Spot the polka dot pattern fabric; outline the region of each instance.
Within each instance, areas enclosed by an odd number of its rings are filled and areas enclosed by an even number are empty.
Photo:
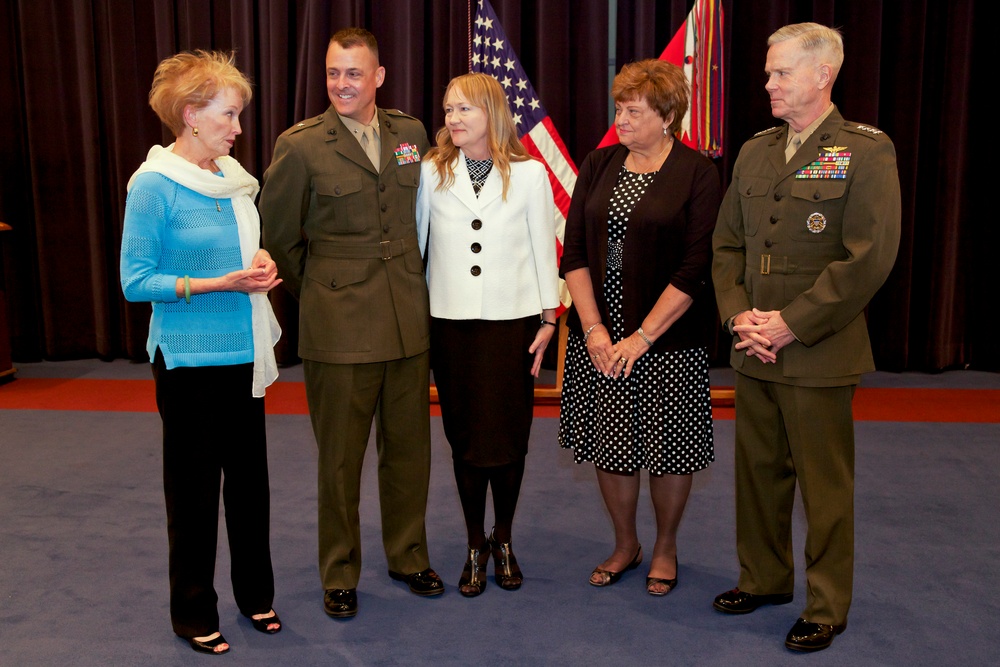
[[[707,349],[701,348],[664,352],[648,352],[635,362],[630,377],[607,378],[592,365],[581,334],[570,331],[564,370],[559,439],[562,447],[573,449],[576,463],[591,462],[605,470],[625,473],[643,469],[655,474],[688,474],[706,468],[714,459],[714,451]],[[603,289],[609,305],[612,340],[617,341],[625,337],[622,309],[622,255],[629,216],[653,179],[654,173],[634,174],[623,167],[609,205],[608,268]]]

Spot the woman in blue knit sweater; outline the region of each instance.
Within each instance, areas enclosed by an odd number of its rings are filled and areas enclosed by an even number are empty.
[[[234,596],[240,610],[260,632],[277,633],[282,625],[272,607],[274,588],[269,546],[269,495],[263,397],[265,388],[278,376],[272,347],[281,333],[265,294],[280,283],[275,264],[259,243],[259,218],[253,202],[259,188],[256,180],[228,155],[241,130],[238,117],[252,96],[248,80],[235,68],[233,54],[199,51],[170,57],[158,65],[150,94],[150,105],[177,138],[169,147],[154,146],[129,182],[121,254],[121,283],[127,300],[153,304],[146,351],[152,363],[157,403],[163,425],[163,474],[169,538],[170,611],[174,632],[199,652],[221,654],[230,649],[220,631],[214,582],[220,484],[225,506]]]

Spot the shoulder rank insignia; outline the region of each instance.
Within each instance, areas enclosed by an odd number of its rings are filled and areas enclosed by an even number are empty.
[[[795,179],[846,179],[852,153],[845,151],[847,147],[839,146],[820,146],[821,152],[815,160],[795,172]]]
[[[775,127],[768,128],[764,130],[762,130],[753,135],[754,138],[773,131],[780,128],[782,126],[773,126]]]
[[[882,131],[872,127],[864,125],[858,125],[856,129],[859,130],[870,133],[874,135],[879,135],[884,133]]]

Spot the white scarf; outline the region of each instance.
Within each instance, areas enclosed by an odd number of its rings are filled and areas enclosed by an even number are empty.
[[[249,268],[253,257],[260,248],[260,222],[254,199],[259,189],[258,181],[252,176],[233,158],[227,155],[214,159],[222,172],[222,178],[173,153],[174,143],[165,148],[155,144],[150,150],[147,157],[130,179],[127,187],[130,191],[137,175],[148,172],[158,173],[181,185],[207,197],[231,200],[237,223],[243,267]],[[263,397],[266,389],[278,376],[273,347],[282,334],[266,294],[249,294],[252,307],[252,320],[254,351],[254,366],[252,392],[253,397]]]

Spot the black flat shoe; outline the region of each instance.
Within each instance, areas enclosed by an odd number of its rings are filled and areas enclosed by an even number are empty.
[[[523,582],[523,574],[512,551],[511,542],[498,542],[491,531],[489,543],[494,561],[496,582],[502,589],[512,591],[519,589]]]
[[[844,632],[847,626],[846,622],[839,625],[832,625],[809,622],[800,617],[786,636],[785,645],[788,649],[803,652],[813,652],[828,648],[832,643],[834,637]]]
[[[646,581],[646,589],[648,594],[655,596],[664,596],[671,592],[677,586],[678,582],[679,567],[675,556],[675,577],[671,579],[660,578],[647,576]],[[652,587],[659,584],[666,585],[666,590],[663,591],[653,590]]]
[[[773,605],[781,605],[790,603],[793,599],[793,593],[773,594],[752,594],[735,588],[717,596],[712,604],[715,609],[722,612],[732,614],[742,614],[751,613],[761,606],[768,604]]]
[[[324,595],[324,611],[328,616],[336,618],[348,618],[357,615],[358,607],[356,589],[327,589]]]
[[[220,633],[219,636],[213,639],[202,641],[192,638],[186,638],[193,650],[200,653],[216,655],[221,655],[229,652],[230,648],[225,638]],[[222,643],[227,645],[224,650],[216,650]]]
[[[489,541],[480,548],[468,548],[468,556],[458,585],[460,594],[465,597],[476,597],[484,592],[487,581],[486,568],[489,561]]]
[[[435,571],[431,567],[419,572],[408,574],[403,574],[389,570],[388,575],[394,580],[405,582],[408,586],[410,591],[417,595],[426,597],[439,595],[444,592],[444,586],[442,581]]]
[[[272,608],[269,616],[254,619],[252,615],[247,617],[251,622],[254,629],[265,634],[275,634],[282,629],[281,620]],[[273,629],[268,626],[275,625],[279,626]]]
[[[642,561],[642,548],[640,544],[632,561],[622,570],[617,572],[612,572],[599,567],[595,568],[591,576],[590,584],[597,587],[602,587],[609,586],[619,581],[624,572],[636,569]],[[594,574],[599,575],[601,583],[595,582],[593,578]]]

